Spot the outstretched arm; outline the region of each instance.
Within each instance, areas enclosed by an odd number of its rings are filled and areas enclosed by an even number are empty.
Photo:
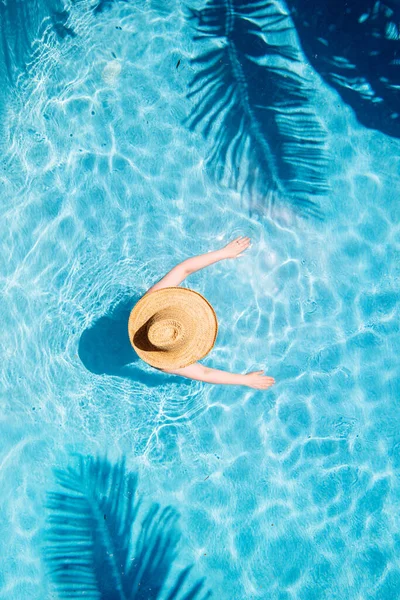
[[[250,238],[246,237],[239,237],[231,242],[221,249],[187,259],[176,266],[169,272],[158,282],[148,290],[148,293],[167,287],[178,287],[185,279],[189,275],[219,261],[230,258],[236,258],[242,254],[250,245]]]
[[[202,381],[215,384],[234,385],[240,385],[250,387],[256,389],[269,389],[276,381],[271,377],[264,375],[262,371],[257,371],[245,374],[237,374],[206,367],[200,363],[195,363],[186,367],[173,370],[165,370],[165,372],[182,376],[190,379]]]

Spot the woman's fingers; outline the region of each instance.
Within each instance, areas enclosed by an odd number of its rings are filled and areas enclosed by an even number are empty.
[[[248,237],[244,237],[236,239],[235,243],[238,252],[237,257],[241,256],[245,250],[249,247],[250,243],[250,238]]]
[[[248,248],[250,244],[250,238],[248,237],[240,236],[235,239],[229,242],[223,249],[226,258],[236,258]]]
[[[257,371],[249,373],[249,375],[254,375],[259,376],[261,375],[267,378],[273,379],[271,377],[264,375],[264,370],[260,370],[258,371]]]
[[[258,389],[267,389],[272,386],[275,382],[274,378],[270,377],[271,376],[264,375],[264,370],[252,372],[248,374],[251,382],[249,386]]]
[[[260,389],[267,389],[272,386],[275,382],[273,378],[265,377],[260,377],[258,382],[257,383],[257,387]]]
[[[232,243],[238,243],[243,245],[248,243],[250,242],[250,238],[248,237],[240,236],[232,241],[234,242]]]

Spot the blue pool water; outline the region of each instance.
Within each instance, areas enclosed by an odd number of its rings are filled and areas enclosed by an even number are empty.
[[[189,15],[179,0],[150,1],[104,3],[104,10],[90,11],[86,2],[71,4],[68,25],[76,34],[59,38],[48,28],[34,42],[26,71],[18,74],[2,109],[4,133],[0,170],[1,382],[0,490],[1,534],[0,598],[10,600],[45,600],[63,596],[48,558],[52,543],[60,548],[59,560],[69,563],[51,517],[57,512],[65,526],[67,516],[59,496],[49,502],[49,494],[61,490],[62,473],[77,467],[80,457],[97,457],[113,466],[124,457],[126,473],[137,473],[143,520],[155,503],[179,513],[180,541],[169,555],[162,591],[150,586],[131,598],[203,598],[209,589],[220,600],[394,600],[400,597],[400,549],[399,316],[400,237],[399,226],[400,140],[360,124],[353,109],[308,65],[294,31],[290,41],[303,58],[296,67],[314,92],[311,111],[320,124],[327,156],[323,169],[328,192],[316,193],[321,215],[304,218],[290,191],[278,191],[272,204],[263,204],[258,190],[241,189],[209,162],[216,140],[186,123],[197,102],[186,93],[201,65],[190,60],[207,50],[208,39],[196,40]],[[181,259],[218,248],[237,235],[250,235],[253,247],[239,260],[220,263],[191,277],[186,284],[204,294],[216,310],[220,328],[216,345],[205,364],[242,373],[264,367],[277,383],[269,392],[205,385],[157,373],[136,359],[124,334],[130,308],[146,289]],[[96,468],[80,477],[92,492],[90,503],[119,494],[118,486],[91,488]],[[111,583],[109,593],[92,591],[91,598],[128,598]],[[188,565],[194,567],[178,595],[174,583]],[[76,578],[71,597],[81,597],[84,583]],[[112,518],[98,509],[104,529]],[[202,591],[189,592],[204,577]],[[84,543],[72,535],[72,546]]]

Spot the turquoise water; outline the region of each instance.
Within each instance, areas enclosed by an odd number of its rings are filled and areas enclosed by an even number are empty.
[[[331,191],[319,201],[323,217],[303,219],[284,196],[270,208],[249,212],[250,197],[214,177],[207,161],[214,144],[183,124],[194,104],[185,93],[196,69],[189,61],[198,52],[192,28],[179,2],[118,3],[96,17],[77,4],[69,17],[77,35],[58,43],[48,31],[37,42],[28,75],[21,75],[7,110],[5,148],[1,160],[1,291],[2,339],[0,471],[1,485],[1,549],[0,598],[40,600],[56,597],[41,549],[46,546],[47,493],[57,488],[53,471],[74,464],[76,454],[107,457],[113,463],[124,456],[128,470],[137,471],[144,510],[154,501],[179,512],[181,537],[164,594],[140,596],[166,598],[174,579],[184,567],[193,563],[192,582],[205,577],[205,587],[220,599],[320,600],[324,599],[389,600],[400,598],[400,521],[398,516],[400,452],[398,417],[399,382],[399,224],[400,141],[359,125],[351,109],[309,67],[303,66],[316,93],[314,109],[325,129],[330,156],[326,176]],[[242,259],[218,264],[191,277],[186,284],[204,294],[216,310],[220,327],[217,343],[205,364],[239,372],[265,368],[278,382],[267,394],[241,388],[215,387],[164,376],[134,359],[124,336],[125,319],[136,299],[171,267],[188,256],[218,248],[236,235],[250,235],[254,244]]]

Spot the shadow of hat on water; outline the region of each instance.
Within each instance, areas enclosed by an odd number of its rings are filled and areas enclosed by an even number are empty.
[[[141,361],[131,345],[128,334],[128,321],[131,310],[140,298],[140,295],[122,299],[108,314],[101,317],[82,333],[79,343],[78,350],[79,357],[85,367],[94,374],[124,377],[151,387],[176,382],[176,378],[153,369],[151,373],[144,370],[140,365]],[[179,384],[189,384],[189,382],[181,378]]]

